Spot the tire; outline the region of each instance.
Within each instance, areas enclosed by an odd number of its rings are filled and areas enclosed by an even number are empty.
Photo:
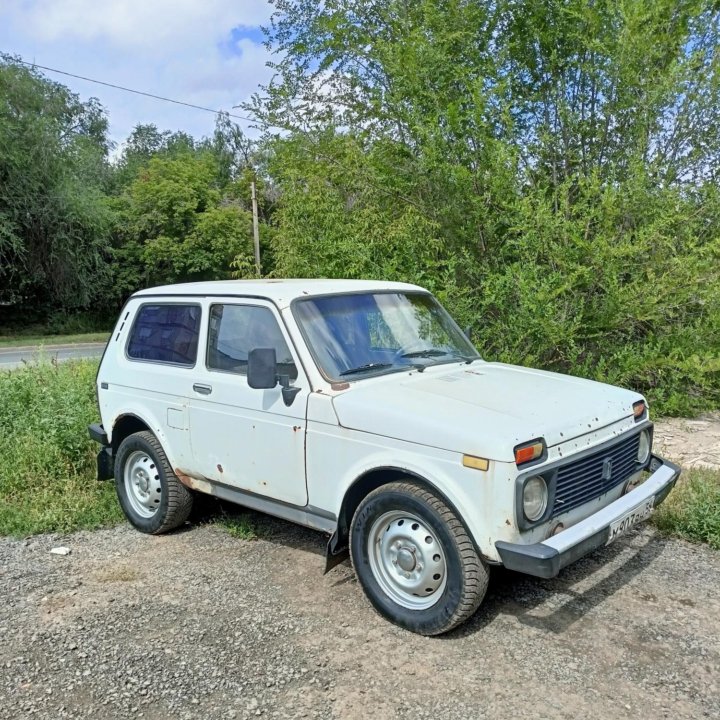
[[[350,536],[350,553],[356,573],[366,595],[376,610],[390,621],[410,631],[429,636],[445,633],[469,618],[479,606],[487,589],[489,572],[462,523],[452,510],[438,497],[421,484],[411,479],[383,485],[366,496],[357,509],[352,520]]]
[[[146,431],[133,434],[124,439],[119,446],[115,463],[115,481],[117,493],[122,510],[131,524],[143,533],[160,534],[171,530],[183,524],[190,514],[193,503],[193,493],[181,484],[173,472],[162,447],[153,433]]]

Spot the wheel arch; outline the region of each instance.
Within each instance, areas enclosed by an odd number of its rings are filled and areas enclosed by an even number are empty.
[[[406,468],[387,465],[366,470],[350,484],[344,494],[337,518],[337,526],[327,545],[326,564],[325,573],[344,560],[348,554],[350,524],[357,508],[365,497],[374,490],[390,483],[403,479],[411,479],[425,486],[435,494],[451,509],[473,540],[477,552],[480,552],[474,539],[462,514],[457,507],[437,485],[426,477],[412,470]]]
[[[111,434],[111,445],[113,454],[116,454],[119,447],[123,440],[134,433],[145,431],[154,432],[148,423],[136,414],[130,413],[123,413],[117,417],[113,424]]]

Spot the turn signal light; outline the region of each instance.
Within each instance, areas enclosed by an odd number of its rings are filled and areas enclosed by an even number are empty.
[[[641,419],[644,415],[646,411],[646,405],[644,401],[638,401],[633,404],[633,412],[635,420]]]
[[[528,444],[516,447],[514,451],[516,465],[520,465],[532,461],[542,456],[544,449],[544,444],[542,440],[536,440]]]
[[[489,467],[489,460],[484,458],[477,457],[468,455],[463,455],[462,463],[466,467],[483,471],[487,471]]]

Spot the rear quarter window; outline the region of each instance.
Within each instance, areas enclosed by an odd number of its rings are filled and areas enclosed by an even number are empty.
[[[142,305],[138,311],[131,330],[126,351],[129,359],[192,366],[196,364],[201,314],[201,306],[196,304],[157,303]]]

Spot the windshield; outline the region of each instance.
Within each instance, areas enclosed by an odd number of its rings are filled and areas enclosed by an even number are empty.
[[[424,293],[377,293],[337,295],[303,299],[293,303],[293,310],[317,362],[324,373],[330,380],[343,380],[413,368],[422,369],[431,364],[463,361],[468,362],[479,358],[478,353],[442,307],[431,295]]]

